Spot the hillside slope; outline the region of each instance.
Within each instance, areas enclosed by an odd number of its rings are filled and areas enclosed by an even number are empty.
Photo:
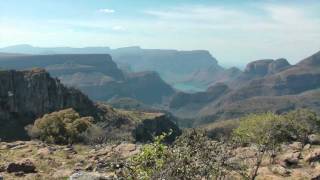
[[[193,118],[197,118],[199,120],[193,123],[196,125],[203,124],[220,119],[238,118],[239,117],[249,113],[271,111],[279,113],[294,109],[307,107],[318,111],[320,106],[319,102],[320,74],[320,51],[297,64],[292,66],[288,64],[286,60],[282,59],[276,60],[262,60],[249,63],[245,71],[234,80],[236,83],[238,80],[239,86],[234,86],[229,83],[228,85],[231,90],[222,94],[219,98],[209,101],[198,101],[197,108],[193,108],[191,101],[177,107],[173,106],[178,96],[175,96],[171,102],[171,112],[180,117],[187,118],[191,114]],[[191,97],[195,98],[199,95],[197,93],[186,95],[190,98]],[[208,89],[205,93],[210,93]],[[183,115],[188,114],[188,116]]]

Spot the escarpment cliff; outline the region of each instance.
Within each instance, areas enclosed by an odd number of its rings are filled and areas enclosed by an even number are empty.
[[[16,71],[14,70],[0,71],[0,139],[6,139],[25,138],[26,134],[23,127],[30,124],[38,117],[46,113],[71,107],[75,109],[83,115],[97,116],[95,115],[96,110],[95,106],[89,98],[76,89],[64,87],[59,80],[52,78],[47,72],[42,69],[36,69],[28,71]]]

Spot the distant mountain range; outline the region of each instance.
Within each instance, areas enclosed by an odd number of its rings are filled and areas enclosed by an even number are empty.
[[[101,54],[71,54],[49,55],[32,55],[0,54],[0,68],[7,69],[24,70],[36,67],[41,68],[45,68],[51,75],[60,79],[62,83],[70,87],[76,87],[86,94],[92,99],[98,101],[108,101],[114,99],[125,97],[133,98],[147,104],[159,104],[174,93],[174,89],[163,81],[156,72],[123,73],[112,60],[111,55]]]
[[[65,85],[77,87],[87,94],[94,100],[101,101],[108,101],[119,107],[140,108],[160,107],[171,112],[176,116],[181,118],[180,122],[181,126],[197,126],[225,119],[238,118],[249,113],[272,111],[277,113],[281,113],[298,108],[310,108],[320,112],[320,51],[292,66],[286,59],[265,59],[253,61],[247,65],[244,71],[234,67],[227,69],[220,67],[215,59],[206,51],[147,50],[136,47],[114,49],[97,47],[83,48],[39,48],[26,45],[21,45],[0,49],[0,64],[0,68],[22,69],[37,66],[45,68],[53,75],[60,78]],[[198,92],[182,92],[171,87],[166,81],[181,89],[196,90]],[[26,55],[17,53],[32,53],[37,55]],[[64,55],[55,53],[71,53]],[[90,52],[98,54],[85,54]],[[50,55],[39,55],[40,54],[52,54]],[[113,63],[111,56],[115,59]],[[110,55],[103,54],[108,52]]]
[[[313,108],[316,112],[320,112],[320,51],[294,65],[290,65],[285,59],[271,60],[260,60],[249,63],[244,72],[239,73],[234,79],[230,79],[222,83],[215,84],[205,92],[189,94],[187,93],[177,93],[172,99],[170,105],[171,112],[180,117],[198,119],[191,123],[191,127],[212,122],[217,120],[234,118],[238,118],[249,113],[253,113],[271,111],[278,113],[286,112],[293,109],[300,108]],[[181,122],[190,125],[190,121],[186,122]]]
[[[176,88],[181,90],[192,91],[204,90],[215,80],[207,77],[213,77],[224,70],[221,66],[218,65],[217,61],[209,52],[204,50],[184,51],[172,50],[150,49],[143,49],[138,46],[115,49],[111,49],[108,47],[89,47],[81,48],[59,47],[51,48],[35,47],[28,45],[18,45],[2,48],[0,48],[0,52],[41,55],[64,54],[110,54],[115,62],[119,65],[120,68],[126,72],[156,71],[164,80]]]

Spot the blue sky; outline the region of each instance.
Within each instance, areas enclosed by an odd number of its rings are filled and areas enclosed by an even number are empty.
[[[18,44],[30,44],[36,46],[71,46],[75,47],[94,46],[107,46],[114,48],[138,45],[144,48],[155,48],[189,50],[198,49],[205,49],[210,51],[218,60],[220,64],[227,66],[242,66],[255,59],[284,57],[293,63],[320,50],[320,1],[305,0],[297,1],[275,1],[271,0],[265,1],[234,1],[228,0],[224,1],[204,0],[76,0],[0,0],[0,47]]]

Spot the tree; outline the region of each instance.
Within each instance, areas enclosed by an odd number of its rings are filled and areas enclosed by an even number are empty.
[[[239,127],[234,130],[233,135],[233,139],[238,143],[245,145],[255,145],[257,148],[257,159],[250,177],[254,180],[258,174],[258,170],[262,162],[262,159],[266,152],[270,151],[275,152],[276,148],[283,142],[286,141],[286,135],[283,129],[283,117],[272,113],[265,113],[263,114],[253,114],[246,117],[242,118],[240,122]]]

